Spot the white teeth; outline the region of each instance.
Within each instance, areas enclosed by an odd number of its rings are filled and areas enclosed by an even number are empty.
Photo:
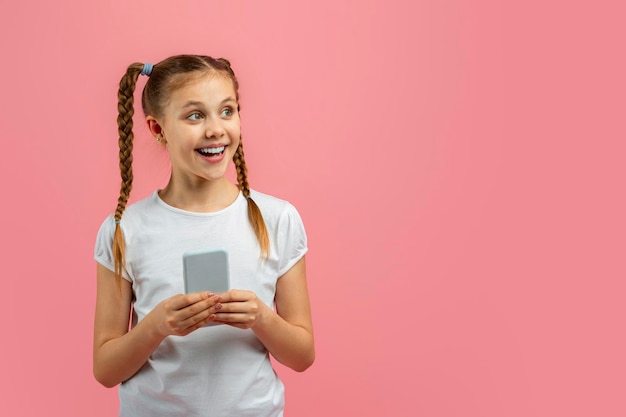
[[[224,152],[225,147],[223,145],[222,147],[214,148],[207,148],[199,149],[200,152],[204,154],[218,154]]]

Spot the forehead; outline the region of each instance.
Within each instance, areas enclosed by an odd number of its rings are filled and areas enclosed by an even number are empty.
[[[177,86],[172,89],[170,97],[169,104],[178,107],[190,101],[206,103],[206,104],[219,103],[228,98],[237,99],[237,95],[232,80],[228,77],[218,73],[203,73],[192,77],[186,76],[184,80],[176,80]]]

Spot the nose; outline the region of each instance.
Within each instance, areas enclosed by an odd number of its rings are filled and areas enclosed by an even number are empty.
[[[225,134],[225,130],[220,119],[216,117],[206,118],[207,121],[205,131],[205,136],[208,138],[220,138]]]

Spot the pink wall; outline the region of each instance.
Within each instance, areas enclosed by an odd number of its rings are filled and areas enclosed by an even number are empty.
[[[625,103],[624,5],[619,1],[325,1],[86,1],[67,0],[60,2],[8,2],[0,13],[1,85],[0,115],[2,199],[1,231],[3,272],[0,415],[112,416],[117,408],[116,391],[100,387],[91,376],[91,343],[95,285],[94,236],[102,220],[114,207],[119,182],[116,165],[116,86],[126,66],[133,61],[157,61],[176,52],[204,53],[231,58],[242,84],[243,126],[253,187],[291,200],[300,210],[310,233],[309,276],[318,349],[317,363],[303,375],[278,368],[287,385],[287,416],[626,416],[626,336],[624,330],[626,278]],[[167,159],[142,130],[138,130],[135,199],[146,195],[167,180]]]

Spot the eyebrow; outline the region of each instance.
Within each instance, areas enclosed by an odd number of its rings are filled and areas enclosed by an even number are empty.
[[[199,101],[187,101],[182,107],[182,109],[185,109],[189,107],[199,106],[203,106],[204,104],[203,102]],[[237,102],[235,98],[233,97],[227,97],[227,98],[223,100],[220,104],[221,105],[231,101],[236,103]]]

